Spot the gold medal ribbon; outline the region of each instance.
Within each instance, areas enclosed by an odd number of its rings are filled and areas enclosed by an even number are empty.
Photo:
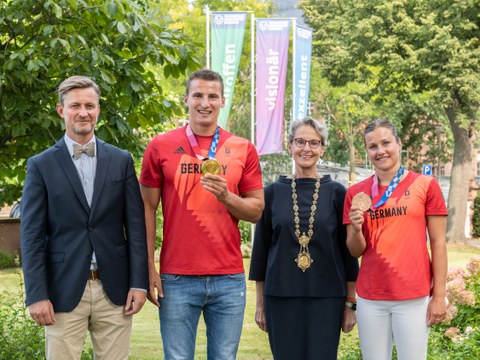
[[[187,137],[190,144],[195,154],[198,159],[204,161],[201,171],[203,175],[210,174],[219,175],[221,171],[221,166],[219,162],[215,159],[215,155],[217,150],[220,136],[220,127],[217,126],[209,148],[208,158],[204,158],[201,153],[198,143],[192,130],[191,129],[190,125],[187,125],[186,130]]]

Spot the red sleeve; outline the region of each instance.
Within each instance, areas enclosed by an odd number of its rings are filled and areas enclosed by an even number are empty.
[[[353,197],[352,192],[353,188],[349,188],[346,193],[344,201],[343,214],[343,224],[346,225],[350,224],[349,214],[351,206],[352,198]]]
[[[428,187],[427,194],[425,209],[425,213],[428,217],[428,215],[448,215],[444,198],[440,187],[437,181],[433,177]]]
[[[145,151],[142,163],[142,167],[140,176],[139,181],[142,185],[155,188],[161,188],[163,180],[163,175],[160,164],[160,152],[159,139],[158,135],[154,137],[148,145]]]
[[[263,185],[261,175],[261,171],[259,162],[259,158],[256,150],[252,143],[248,141],[247,154],[245,168],[243,172],[241,180],[239,184],[239,190],[240,194],[251,191],[256,190],[262,189]]]

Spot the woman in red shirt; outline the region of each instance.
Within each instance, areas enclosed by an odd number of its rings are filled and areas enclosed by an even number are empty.
[[[347,245],[352,255],[362,258],[356,289],[358,297],[358,320],[360,341],[363,358],[367,360],[377,359],[382,360],[391,359],[394,341],[399,360],[426,359],[429,327],[442,321],[446,312],[446,290],[447,256],[445,235],[447,210],[439,185],[432,177],[418,174],[403,168],[400,161],[402,143],[393,124],[387,120],[379,119],[368,124],[364,132],[364,141],[369,158],[375,168],[374,175],[348,189],[345,199],[343,222],[347,225]],[[431,258],[428,250],[427,230],[430,244]]]

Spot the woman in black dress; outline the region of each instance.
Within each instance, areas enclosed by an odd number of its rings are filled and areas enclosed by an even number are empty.
[[[292,121],[288,137],[288,150],[295,164],[294,175],[281,178],[265,188],[265,209],[261,220],[257,222],[249,278],[256,281],[257,298],[255,320],[261,329],[268,332],[271,349],[275,360],[307,359],[336,359],[341,329],[345,332],[351,331],[356,322],[355,313],[355,282],[358,271],[358,261],[349,254],[346,245],[346,232],[342,222],[343,203],[346,190],[340,183],[331,180],[329,175],[321,177],[317,171],[317,162],[324,154],[327,137],[326,128],[315,119],[306,118]]]

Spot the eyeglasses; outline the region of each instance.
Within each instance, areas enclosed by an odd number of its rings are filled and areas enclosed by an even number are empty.
[[[312,149],[316,149],[321,145],[323,145],[323,142],[320,140],[314,139],[310,140],[306,140],[299,138],[297,138],[293,140],[293,141],[298,148],[304,148],[308,142],[310,148]]]

